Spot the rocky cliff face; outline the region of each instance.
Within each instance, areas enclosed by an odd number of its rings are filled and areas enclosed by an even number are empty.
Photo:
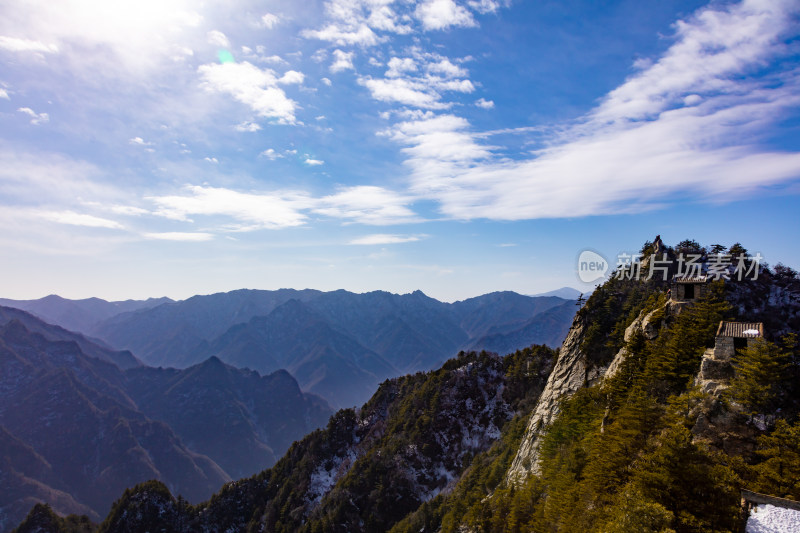
[[[513,482],[525,479],[527,474],[539,474],[539,438],[545,429],[556,417],[560,411],[559,404],[565,398],[570,396],[583,387],[592,385],[615,374],[628,354],[627,349],[623,346],[608,365],[601,365],[594,361],[581,349],[589,322],[585,315],[578,313],[560,350],[558,359],[530,419],[518,452],[507,475],[507,479]],[[627,327],[624,334],[624,342],[629,341],[635,332],[639,331],[649,340],[656,338],[661,328],[679,313],[686,303],[670,300],[653,310],[643,310]]]
[[[542,431],[555,417],[559,411],[559,400],[572,394],[587,383],[602,375],[601,371],[588,363],[585,355],[580,347],[583,341],[587,324],[585,319],[581,314],[577,314],[562,346],[558,359],[541,395],[528,424],[525,435],[508,474],[510,480],[523,479],[527,474],[538,472],[538,439]]]

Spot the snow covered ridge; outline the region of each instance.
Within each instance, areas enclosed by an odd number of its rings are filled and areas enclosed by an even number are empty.
[[[349,474],[358,475],[357,461],[372,450],[376,455],[391,454],[397,471],[420,501],[428,501],[457,479],[465,459],[485,449],[501,436],[498,425],[514,416],[512,410],[503,397],[505,375],[501,359],[496,356],[485,356],[444,372],[433,407],[433,420],[424,435],[427,444],[397,433],[387,434],[386,429],[396,426],[399,414],[405,405],[427,403],[430,399],[414,398],[421,384],[406,391],[395,379],[385,384],[385,399],[372,408],[366,407],[356,413],[355,426],[345,445],[334,451],[332,456],[320,456],[310,477],[305,498],[307,515],[319,506],[340,480]],[[392,449],[395,441],[408,439],[407,443],[398,449]],[[429,446],[434,446],[438,453],[429,453]],[[425,416],[413,409],[409,411],[418,416]]]

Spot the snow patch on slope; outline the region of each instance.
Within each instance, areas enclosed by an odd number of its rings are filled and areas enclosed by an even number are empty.
[[[800,532],[800,511],[778,507],[767,504],[756,506],[752,509],[746,525],[746,533],[775,533]]]

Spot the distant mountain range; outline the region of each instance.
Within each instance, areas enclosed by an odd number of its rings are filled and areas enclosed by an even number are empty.
[[[368,399],[384,379],[434,368],[463,349],[483,349],[505,353],[537,343],[558,347],[568,331],[575,308],[572,301],[556,296],[527,297],[513,292],[497,292],[453,303],[444,303],[417,292],[401,295],[380,291],[358,294],[342,290],[330,292],[282,289],[274,291],[244,290],[194,297],[181,301],[107,302],[105,307],[94,299],[71,301],[53,296],[16,305],[42,317],[63,317],[59,310],[77,307],[76,316],[82,316],[80,331],[113,347],[130,351],[148,365],[185,368],[214,356],[235,367],[253,369],[263,374],[286,368],[303,389],[320,395],[336,407],[359,405]]]
[[[15,300],[0,298],[0,305],[25,310],[40,318],[50,324],[55,324],[72,331],[87,332],[96,324],[118,314],[152,307],[174,301],[166,297],[143,300],[131,300],[111,302],[97,298],[91,298],[79,300],[69,300],[56,295],[50,295],[40,299],[32,300]]]
[[[191,501],[205,499],[227,481],[252,474],[272,465],[295,440],[326,423],[332,411],[323,399],[301,392],[296,380],[284,370],[263,376],[253,371],[234,368],[214,357],[183,370],[143,367],[129,352],[115,352],[82,336],[45,323],[24,311],[0,306],[0,531],[20,520],[35,501],[48,501],[57,512],[87,514],[96,519],[107,513],[114,498],[129,485],[156,478]]]
[[[555,296],[566,299],[572,300],[576,300],[579,296],[584,295],[582,296],[587,297],[591,291],[583,293],[576,289],[569,287],[562,287],[562,288],[546,292],[533,295],[531,296]]]

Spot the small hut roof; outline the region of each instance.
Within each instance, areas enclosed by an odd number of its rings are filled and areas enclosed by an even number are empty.
[[[721,321],[716,336],[719,337],[749,338],[764,337],[764,328],[763,323],[753,323],[735,322]]]
[[[673,279],[675,283],[682,284],[690,284],[705,283],[709,280],[707,275],[698,275],[696,276],[675,276]]]

